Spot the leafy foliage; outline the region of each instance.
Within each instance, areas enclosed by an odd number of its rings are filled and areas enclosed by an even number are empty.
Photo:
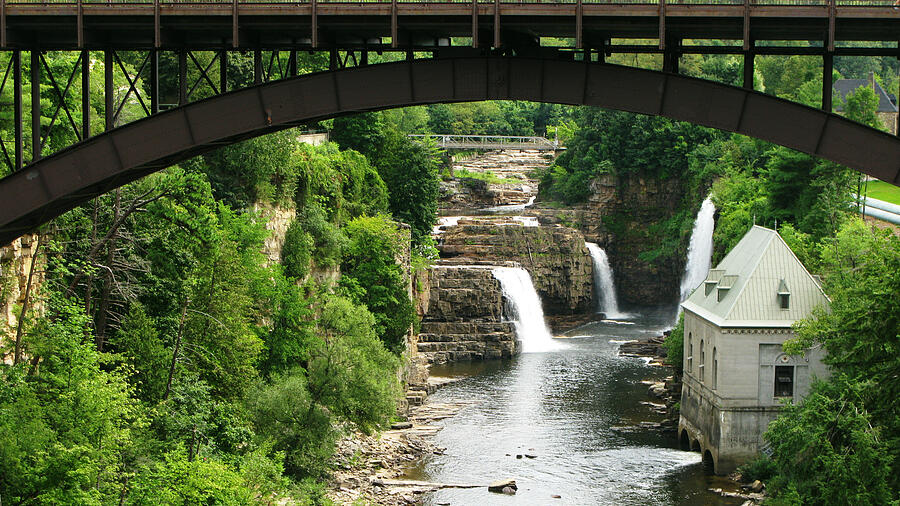
[[[407,292],[407,275],[396,260],[403,252],[404,235],[397,225],[384,216],[358,218],[350,222],[345,229],[350,241],[345,251],[342,267],[344,274],[341,284],[354,301],[365,304],[374,315],[376,333],[386,347],[399,354],[404,348],[406,335],[416,320],[415,311]]]
[[[683,373],[684,343],[684,313],[680,314],[676,325],[665,338],[663,345],[666,351],[666,363],[673,367],[676,375],[680,377]]]
[[[797,353],[814,346],[825,346],[826,360],[834,373],[833,379],[815,385],[812,392],[800,405],[787,408],[785,415],[771,424],[766,436],[772,444],[778,469],[776,487],[786,504],[791,496],[799,503],[848,504],[886,504],[896,500],[900,485],[896,473],[900,449],[900,413],[894,400],[900,392],[900,384],[896,372],[900,366],[900,296],[900,239],[889,232],[871,228],[860,220],[849,220],[834,238],[822,242],[819,255],[827,292],[831,295],[831,310],[820,309],[796,325],[797,338],[785,344],[786,352]]]

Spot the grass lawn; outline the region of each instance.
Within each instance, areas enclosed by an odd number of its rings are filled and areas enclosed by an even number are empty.
[[[868,184],[866,194],[869,197],[898,205],[900,205],[900,187],[894,186],[888,183],[880,181],[870,181]]]

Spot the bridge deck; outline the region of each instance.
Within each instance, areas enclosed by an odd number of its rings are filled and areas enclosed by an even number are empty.
[[[893,0],[836,0],[835,5],[821,0],[753,0],[711,4],[701,0],[646,2],[601,2],[566,0],[555,2],[494,2],[318,1],[280,2],[218,1],[200,2],[142,1],[113,2],[99,1],[36,2],[17,0],[0,0],[0,48],[23,48],[39,46],[45,49],[182,47],[281,48],[348,47],[390,48],[394,45],[423,48],[444,45],[449,37],[468,37],[479,31],[482,46],[494,36],[509,45],[543,36],[583,39],[584,43],[598,48],[606,40],[621,38],[656,39],[662,33],[678,39],[824,40],[831,29],[835,41],[897,41],[900,36],[900,10],[892,9]]]

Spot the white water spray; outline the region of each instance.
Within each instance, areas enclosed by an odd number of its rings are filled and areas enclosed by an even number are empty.
[[[605,314],[606,319],[617,319],[626,317],[629,315],[619,312],[612,271],[607,255],[604,250],[594,243],[586,242],[586,245],[590,253],[593,264],[593,270],[594,288],[597,295],[597,310]]]
[[[563,348],[561,344],[554,341],[545,321],[540,299],[533,285],[530,274],[524,268],[504,267],[497,267],[492,270],[494,277],[500,281],[502,292],[508,303],[507,307],[508,317],[514,324],[517,336],[522,343],[522,352],[527,353],[553,351]]]
[[[700,285],[706,277],[711,265],[715,208],[711,198],[707,197],[703,202],[694,224],[690,241],[685,269],[680,288],[680,300],[684,301],[696,287]]]

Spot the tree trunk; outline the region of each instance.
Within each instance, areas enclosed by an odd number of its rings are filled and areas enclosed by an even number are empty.
[[[187,309],[190,301],[186,300],[182,309],[182,313],[179,325],[179,329],[177,334],[168,376],[166,388],[164,395],[163,400],[167,400],[170,393],[171,385],[173,378],[176,364],[181,342]]]
[[[22,306],[18,320],[15,339],[14,360],[14,364],[18,364],[21,359],[22,345],[21,347],[25,320],[30,300],[30,293],[33,282],[33,278],[36,266],[38,254],[43,242],[43,234],[39,233],[37,243],[35,246],[28,275]]]

